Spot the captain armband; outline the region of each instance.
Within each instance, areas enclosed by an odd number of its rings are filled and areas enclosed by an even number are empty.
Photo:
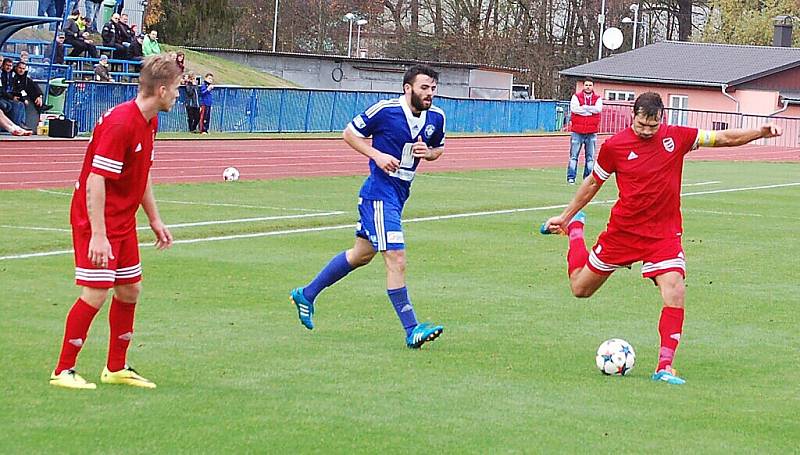
[[[704,130],[698,130],[698,136],[697,143],[698,147],[701,146],[713,147],[716,142],[716,138],[717,134],[716,131]]]

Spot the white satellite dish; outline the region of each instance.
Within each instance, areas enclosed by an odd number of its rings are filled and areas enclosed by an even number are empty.
[[[614,27],[610,27],[603,32],[602,39],[603,45],[607,48],[611,50],[615,50],[620,48],[624,40],[622,31],[618,28]]]

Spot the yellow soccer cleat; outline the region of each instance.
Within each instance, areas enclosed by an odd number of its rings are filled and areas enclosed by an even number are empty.
[[[107,384],[120,384],[146,388],[156,388],[156,384],[140,375],[132,368],[126,365],[124,369],[114,372],[109,371],[107,367],[105,367],[101,375],[101,382]]]
[[[49,381],[51,385],[61,387],[75,389],[96,389],[96,384],[87,382],[86,380],[79,375],[72,368],[63,370],[57,375],[53,372]]]

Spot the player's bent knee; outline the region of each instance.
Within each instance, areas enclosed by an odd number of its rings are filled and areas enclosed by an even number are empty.
[[[406,267],[406,257],[403,250],[395,250],[393,251],[387,251],[385,255],[387,269],[399,273],[405,273]]]
[[[592,296],[597,289],[590,288],[582,285],[576,285],[574,284],[570,286],[574,297],[579,298],[588,298]]]

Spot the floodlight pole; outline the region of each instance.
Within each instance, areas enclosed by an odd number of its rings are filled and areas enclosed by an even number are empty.
[[[357,29],[357,47],[356,45],[357,57],[361,56],[360,55],[360,42],[361,28],[362,26],[367,24],[369,22],[365,19],[361,19],[356,22],[358,28]]]
[[[275,0],[274,20],[273,25],[273,33],[272,48],[272,52],[276,52],[277,33],[277,29],[278,13],[279,0]]]
[[[632,40],[632,49],[635,49],[637,44],[637,27],[639,23],[638,18],[639,4],[631,4],[630,9],[634,15],[633,21]]]
[[[348,57],[351,57],[351,50],[352,38],[353,24],[353,20],[354,19],[350,18],[348,19],[349,23],[348,46]]]
[[[606,5],[606,0],[602,0],[600,13],[598,17],[598,21],[600,29],[598,41],[598,60],[602,59],[602,55],[603,41],[602,39],[604,31],[605,15]]]

